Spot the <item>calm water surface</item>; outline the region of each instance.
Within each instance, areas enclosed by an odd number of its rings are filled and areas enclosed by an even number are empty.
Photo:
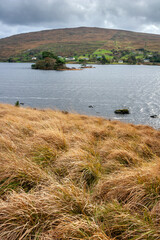
[[[115,65],[97,65],[92,69],[85,69],[81,71],[54,71],[32,70],[30,63],[0,63],[0,102],[13,104],[18,100],[26,106],[41,108],[48,108],[72,111],[84,114],[100,116],[110,119],[116,119],[137,124],[146,124],[160,129],[160,66],[143,66]],[[129,108],[131,115],[118,116],[114,114],[114,110],[121,108]],[[154,114],[158,115],[158,118],[153,119],[149,117]],[[93,108],[89,108],[88,105],[93,105]]]

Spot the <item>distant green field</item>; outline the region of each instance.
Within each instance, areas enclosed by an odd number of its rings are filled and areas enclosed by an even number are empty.
[[[81,55],[77,58],[80,59],[89,58],[90,54],[83,54],[85,55]]]
[[[92,54],[95,55],[104,55],[113,54],[110,50],[102,49],[98,49]]]
[[[132,55],[130,54],[126,54],[125,56],[121,57],[122,60],[126,60]]]
[[[144,55],[140,55],[135,57],[137,58],[135,59],[143,59],[144,57]]]
[[[110,61],[113,59],[113,56],[107,55],[105,55],[105,58]]]

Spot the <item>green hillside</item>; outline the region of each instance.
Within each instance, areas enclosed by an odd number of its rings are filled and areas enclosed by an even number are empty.
[[[68,57],[78,56],[86,54],[93,54],[101,50],[98,50],[102,48],[106,55],[110,56],[110,51],[114,50],[118,51],[122,50],[126,50],[133,51],[137,49],[143,49],[147,51],[156,52],[160,52],[160,35],[141,33],[132,32],[128,31],[107,29],[100,28],[84,27],[80,27],[78,28],[71,28],[50,30],[21,34],[1,39],[0,40],[0,61],[7,61],[11,58],[14,58],[15,61],[30,61],[34,56],[39,57],[43,51],[49,51],[53,52],[57,55]]]

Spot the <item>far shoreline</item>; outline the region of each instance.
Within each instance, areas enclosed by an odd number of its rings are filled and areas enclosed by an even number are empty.
[[[122,66],[120,65],[124,66],[126,65],[129,66],[160,66],[160,63],[146,63],[136,64],[120,63],[112,63],[104,64],[98,63],[90,62],[85,64],[92,65],[99,65],[103,66],[114,65]],[[35,62],[28,61],[16,62],[0,61],[0,63],[10,63],[8,64],[12,63],[10,64],[15,63],[27,63],[34,64]],[[67,62],[66,64],[81,65],[81,63],[75,62]],[[82,70],[80,69],[68,69],[69,70]],[[91,68],[89,67],[83,67],[86,68]],[[66,69],[62,69],[63,72],[63,70],[67,70]],[[58,70],[59,71],[61,71],[62,70]]]

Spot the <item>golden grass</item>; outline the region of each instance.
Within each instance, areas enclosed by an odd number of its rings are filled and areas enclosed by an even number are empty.
[[[73,240],[81,239],[92,240],[108,240],[119,239],[160,240],[160,132],[147,126],[136,126],[115,121],[109,121],[101,118],[84,116],[70,113],[66,114],[60,111],[44,110],[37,110],[26,108],[22,108],[1,104],[0,109],[0,239],[5,240],[33,239],[38,240],[64,239]]]

